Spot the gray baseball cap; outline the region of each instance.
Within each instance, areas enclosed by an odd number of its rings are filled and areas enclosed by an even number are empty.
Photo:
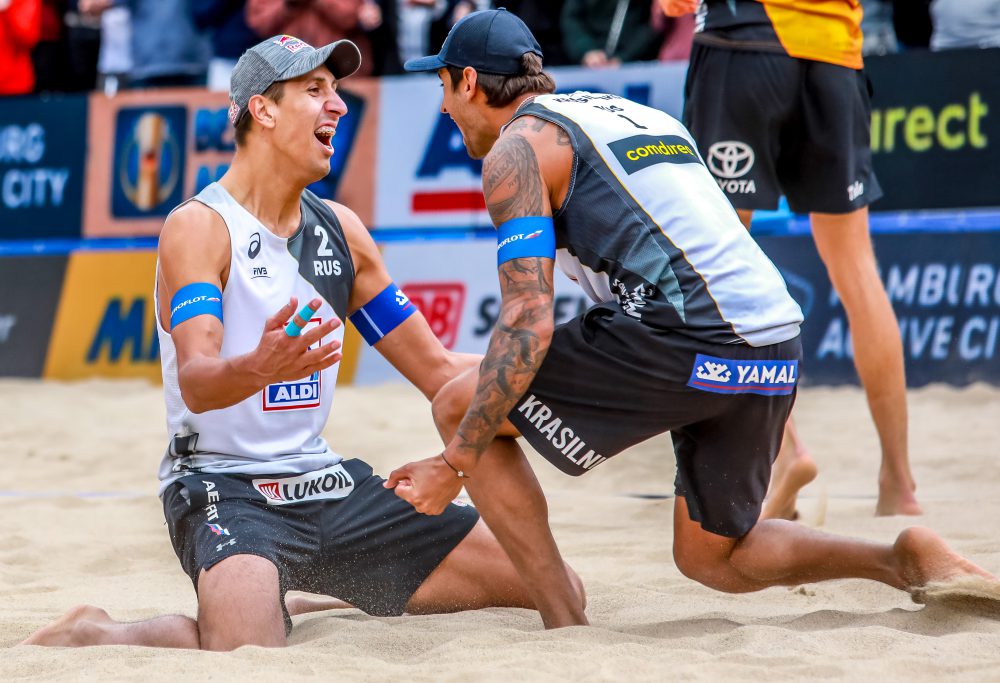
[[[229,120],[235,127],[246,113],[249,100],[252,96],[261,94],[275,82],[289,80],[303,75],[324,64],[328,67],[335,78],[339,80],[351,75],[359,68],[361,61],[360,51],[354,43],[348,40],[339,40],[318,49],[299,39],[288,35],[278,35],[265,40],[246,51],[240,58],[232,72],[230,82]]]

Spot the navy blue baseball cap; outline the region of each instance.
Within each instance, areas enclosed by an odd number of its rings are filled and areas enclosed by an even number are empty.
[[[484,10],[471,13],[456,23],[449,32],[438,54],[409,60],[404,65],[405,70],[412,72],[436,71],[446,66],[462,68],[470,66],[483,73],[513,75],[520,72],[521,56],[532,51],[542,58],[541,48],[529,29],[520,18],[502,8],[494,10]]]

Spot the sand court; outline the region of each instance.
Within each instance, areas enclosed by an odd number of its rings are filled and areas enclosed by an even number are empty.
[[[354,609],[298,616],[288,650],[250,648],[219,654],[115,646],[75,650],[13,646],[79,602],[103,606],[115,619],[136,620],[166,613],[195,614],[196,597],[171,550],[156,490],[156,468],[166,440],[161,389],[137,380],[66,383],[0,379],[0,436],[5,474],[0,483],[0,675],[7,680],[205,680],[320,678],[331,680],[487,681],[626,680],[819,680],[995,681],[1000,670],[1000,617],[991,601],[968,598],[983,586],[930,587],[920,606],[903,593],[870,581],[836,581],[734,596],[711,591],[680,575],[671,558],[673,457],[667,437],[640,445],[575,480],[531,455],[549,502],[553,530],[563,552],[588,586],[590,626],[544,632],[537,614],[525,610],[495,609],[446,615],[374,619]],[[925,515],[918,521],[939,531],[957,551],[994,573],[1000,572],[1000,389],[977,385],[963,389],[935,386],[910,392],[911,456]],[[860,388],[818,388],[802,390],[796,410],[799,429],[821,469],[818,479],[805,490],[799,509],[804,521],[831,531],[887,542],[914,519],[873,517],[878,444]],[[395,466],[440,450],[427,403],[410,387],[339,388],[325,436],[341,455],[366,459],[383,477]]]

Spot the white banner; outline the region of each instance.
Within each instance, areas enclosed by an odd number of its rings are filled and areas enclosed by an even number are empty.
[[[441,113],[441,84],[436,76],[385,77],[382,82],[377,159],[378,181],[376,191],[374,228],[383,229],[425,227],[484,227],[490,224],[481,193],[481,162],[468,157],[458,129],[447,115]],[[588,69],[577,67],[561,67],[550,70],[560,91],[584,90],[616,94],[660,109],[676,117],[680,117],[686,62],[630,63],[616,69]]]
[[[496,241],[491,239],[444,240],[440,239],[386,244],[382,251],[388,269],[394,280],[425,315],[432,328],[448,349],[464,352],[484,353],[500,310],[500,294],[496,263]],[[554,313],[557,324],[570,319],[589,307],[590,303],[580,288],[556,269]],[[404,380],[372,347],[363,344],[353,382],[359,385]]]

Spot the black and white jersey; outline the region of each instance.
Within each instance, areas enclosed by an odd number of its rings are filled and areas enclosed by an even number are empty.
[[[557,265],[596,302],[616,301],[624,313],[653,327],[671,329],[709,343],[742,343],[762,347],[796,337],[803,317],[780,274],[744,228],[732,206],[701,159],[688,131],[668,114],[614,95],[579,92],[538,96],[518,110],[515,117],[530,115],[555,123],[567,132],[574,148],[573,176],[565,201],[555,214]]]
[[[248,353],[258,345],[266,320],[296,296],[300,308],[318,295],[324,303],[307,324],[305,331],[336,316],[344,321],[354,277],[354,267],[343,229],[331,208],[308,190],[303,193],[300,203],[302,219],[298,231],[288,239],[276,236],[233,198],[222,186],[214,182],[193,198],[220,214],[229,232],[231,247],[230,271],[222,295],[224,330],[220,357],[229,358]],[[196,453],[178,458],[166,452],[160,468],[161,492],[174,480],[193,470],[212,473],[295,474],[321,469],[341,461],[320,435],[328,417],[340,364],[297,380],[272,384],[234,406],[193,414],[184,403],[178,384],[176,351],[170,334],[161,328],[158,310],[157,319],[169,435],[198,433]],[[321,341],[343,340],[343,326]]]

